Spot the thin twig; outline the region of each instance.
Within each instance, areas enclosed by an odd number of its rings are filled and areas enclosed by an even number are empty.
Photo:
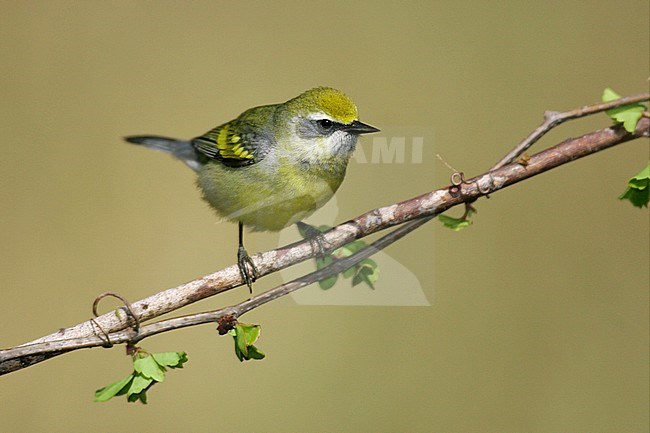
[[[636,95],[622,98],[612,101],[593,104],[585,106],[572,110],[564,112],[546,111],[544,114],[544,122],[494,166],[492,170],[500,168],[514,161],[520,156],[544,135],[555,127],[566,121],[579,118],[598,113],[625,105],[643,102],[650,100],[650,93],[644,93]]]

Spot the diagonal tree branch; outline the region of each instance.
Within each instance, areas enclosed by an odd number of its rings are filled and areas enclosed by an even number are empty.
[[[237,305],[214,311],[166,320],[142,326],[137,333],[129,328],[129,317],[123,308],[15,348],[0,351],[0,374],[18,370],[71,350],[135,341],[166,331],[215,321],[226,316],[238,317],[250,310],[343,270],[399,239],[437,215],[459,204],[470,203],[481,197],[574,160],[639,137],[649,135],[650,119],[644,117],[638,124],[634,135],[617,126],[603,129],[575,139],[570,139],[533,156],[525,163],[497,164],[497,168],[455,186],[445,187],[399,203],[373,210],[334,228],[324,234],[324,245],[331,251],[352,241],[393,226],[404,224],[353,256],[335,262],[330,266],[309,274],[265,292]],[[196,301],[241,285],[239,271],[235,265],[221,271],[157,294],[132,304],[132,312],[143,322]],[[307,259],[316,255],[309,241],[302,241],[279,249],[255,255],[253,259],[262,276]],[[629,103],[629,97],[611,103],[582,107],[580,112],[589,114]],[[514,159],[529,147],[519,145],[501,161]],[[536,129],[537,139],[554,126],[556,122]],[[638,95],[635,100],[649,100],[650,94]],[[582,117],[574,114],[565,118]]]

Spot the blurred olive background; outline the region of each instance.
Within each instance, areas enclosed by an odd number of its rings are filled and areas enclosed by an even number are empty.
[[[436,157],[437,152],[451,165],[471,176],[487,169],[541,122],[544,109],[564,110],[595,102],[608,85],[624,95],[648,91],[648,1],[582,2],[356,2],[2,1],[0,19],[0,103],[2,137],[0,235],[0,347],[11,347],[90,318],[92,299],[101,291],[115,291],[134,301],[234,263],[236,226],[219,222],[195,189],[193,172],[167,156],[123,143],[120,137],[143,132],[190,138],[232,118],[250,106],[283,101],[319,84],[341,88],[356,101],[362,120],[398,136],[402,127],[427,129],[422,163],[352,163],[337,197],[338,221],[446,185],[451,173]],[[9,432],[166,431],[283,432],[648,432],[648,212],[617,200],[628,179],[648,162],[647,140],[637,140],[557,169],[481,200],[473,227],[456,234],[434,221],[385,251],[418,278],[431,307],[303,306],[288,298],[251,312],[242,319],[264,326],[260,346],[267,354],[265,361],[240,364],[234,356],[231,338],[218,338],[213,326],[191,328],[143,341],[151,351],[186,350],[191,361],[151,390],[147,407],[118,399],[104,404],[92,403],[94,390],[128,374],[131,367],[122,347],[79,351],[0,378],[0,430]],[[535,149],[609,125],[608,117],[601,115],[564,125],[544,139]],[[246,289],[203,301],[180,313],[211,309],[247,298]],[[277,247],[279,234],[249,234],[246,246],[253,252]],[[255,284],[258,292],[282,282],[276,274]],[[370,156],[372,139],[368,136],[361,147]],[[117,306],[106,300],[104,312]]]

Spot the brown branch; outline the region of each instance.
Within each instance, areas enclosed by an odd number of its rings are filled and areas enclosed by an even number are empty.
[[[606,128],[576,139],[571,139],[531,157],[526,164],[509,164],[468,180],[457,187],[446,187],[394,205],[376,209],[338,226],[324,234],[324,243],[330,251],[357,239],[395,225],[406,223],[353,256],[337,261],[328,267],[309,274],[265,292],[235,306],[214,311],[176,318],[141,326],[139,332],[127,329],[128,317],[123,308],[15,348],[0,351],[0,374],[11,372],[75,349],[138,341],[149,336],[162,332],[203,323],[213,322],[226,315],[237,317],[252,309],[334,274],[356,263],[407,234],[440,213],[460,204],[474,201],[480,197],[574,160],[641,136],[649,136],[650,120],[645,118],[639,122],[635,134],[629,134],[620,127]],[[132,304],[131,309],[141,322],[196,301],[233,288],[241,284],[237,266],[232,266],[221,271],[152,296]],[[253,256],[261,276],[307,259],[315,254],[309,241],[303,241],[289,246]],[[612,103],[598,105],[599,109],[587,107],[572,111],[574,118],[586,114],[576,115],[578,111],[592,113],[612,108]],[[537,128],[538,138],[552,127],[547,125],[544,129]],[[517,152],[523,152],[520,144],[505,159]],[[620,105],[631,103],[629,98],[622,98]]]
[[[630,96],[611,101],[589,105],[565,112],[546,111],[544,114],[544,122],[493,167],[494,170],[514,161],[550,130],[566,121],[583,117],[625,105],[643,102],[650,99],[650,93],[644,93],[638,95]]]

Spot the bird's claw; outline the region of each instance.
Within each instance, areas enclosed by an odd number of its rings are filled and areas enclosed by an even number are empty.
[[[317,257],[321,258],[325,256],[327,251],[324,245],[324,239],[323,235],[319,231],[319,233],[309,239],[312,246],[312,248],[317,249]]]
[[[252,284],[257,280],[258,273],[253,261],[244,247],[241,244],[238,249],[238,255],[237,260],[240,273],[242,280],[248,287],[251,294],[252,294]]]
[[[310,243],[313,249],[317,250],[317,257],[321,258],[327,254],[327,249],[325,248],[324,241],[323,233],[317,228],[308,224],[299,221],[296,223],[301,231],[303,232],[305,237]]]

